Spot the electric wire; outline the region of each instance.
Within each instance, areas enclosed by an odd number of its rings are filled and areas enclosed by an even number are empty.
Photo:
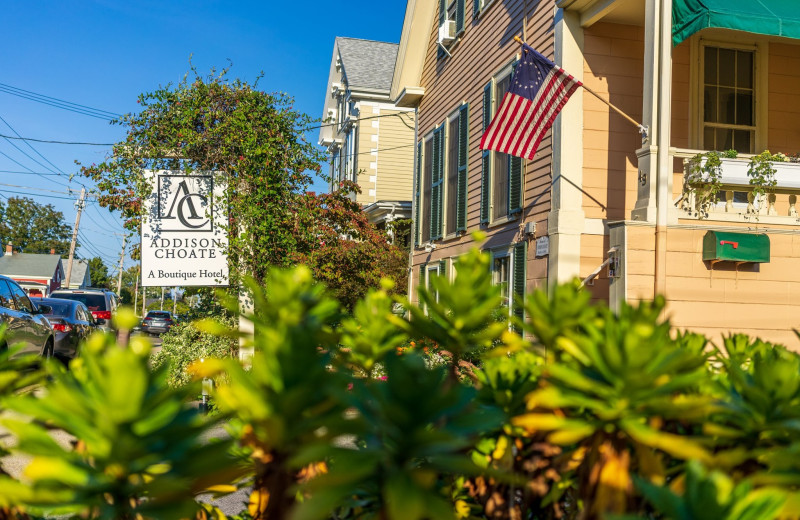
[[[0,92],[8,94],[36,102],[53,107],[88,116],[106,120],[111,120],[122,116],[113,112],[102,110],[44,95],[9,85],[0,83]]]

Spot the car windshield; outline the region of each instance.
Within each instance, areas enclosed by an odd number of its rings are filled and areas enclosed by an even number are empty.
[[[80,302],[85,304],[89,311],[106,311],[106,305],[105,296],[100,294],[80,293],[54,293],[50,295],[51,298],[66,299]]]
[[[159,311],[152,311],[147,313],[147,318],[164,319],[170,319],[171,317],[169,312]]]

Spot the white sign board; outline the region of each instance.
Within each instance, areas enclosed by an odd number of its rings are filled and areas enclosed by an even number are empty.
[[[549,255],[549,236],[544,236],[536,239],[536,246],[535,257],[541,257]]]
[[[144,200],[144,215],[141,240],[142,285],[150,287],[177,286],[227,286],[229,277],[228,259],[226,253],[228,244],[227,231],[225,227],[228,211],[225,202],[225,176],[220,173],[203,173],[187,174],[181,171],[145,170],[145,177],[152,188],[150,196]]]

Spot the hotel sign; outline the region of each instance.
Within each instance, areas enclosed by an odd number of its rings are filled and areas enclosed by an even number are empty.
[[[225,227],[228,211],[225,202],[225,176],[219,173],[187,174],[181,171],[145,170],[145,177],[152,188],[151,195],[144,200],[144,215],[141,240],[142,266],[142,286],[227,286],[229,277],[227,254],[228,239]]]

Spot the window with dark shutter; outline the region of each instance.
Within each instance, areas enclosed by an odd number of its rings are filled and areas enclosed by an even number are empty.
[[[509,156],[509,189],[508,214],[510,215],[521,211],[522,205],[522,159],[518,157]]]
[[[512,279],[513,285],[513,315],[522,320],[524,317],[524,310],[522,306],[524,300],[526,289],[527,242],[522,242],[515,245],[513,251],[513,275]]]
[[[467,209],[467,183],[468,177],[467,173],[468,151],[468,105],[463,105],[460,110],[458,119],[459,123],[458,134],[458,167],[456,197],[456,231],[466,231]]]
[[[491,152],[487,150],[482,150],[481,192],[480,217],[480,223],[489,223],[490,194],[490,184]],[[484,89],[482,104],[482,133],[486,131],[491,122],[492,112],[493,81],[490,81]]]
[[[465,0],[456,0],[456,14],[455,12],[456,30],[457,34],[462,32],[464,30],[465,20]]]
[[[508,216],[509,212],[509,194],[510,156],[507,154],[496,152],[492,155],[494,156],[492,174],[492,219],[495,220]],[[510,75],[507,75],[495,84],[495,93],[494,98],[499,106],[510,85]]]
[[[417,142],[416,153],[415,190],[415,211],[414,220],[415,224],[414,231],[414,244],[417,248],[420,244],[420,232],[421,228],[420,223],[422,201],[421,199],[422,187],[421,183],[422,179],[421,171],[422,161],[422,142]]]
[[[443,125],[434,130],[433,139],[433,156],[431,186],[430,234],[430,239],[435,240],[440,239],[442,235],[442,223],[443,217],[442,213],[443,203],[443,176],[444,150],[443,143],[444,127]]]
[[[422,191],[423,195],[422,199],[420,225],[421,231],[421,244],[430,241],[431,233],[431,187],[433,164],[433,138],[429,138],[424,143],[424,149],[422,161],[423,162]]]
[[[458,190],[458,185],[459,163],[458,159],[459,145],[459,121],[460,117],[455,117],[448,122],[447,131],[447,163],[446,167],[447,175],[445,194],[446,199],[445,210],[446,215],[445,222],[445,232],[449,234],[454,232],[456,229]]]

